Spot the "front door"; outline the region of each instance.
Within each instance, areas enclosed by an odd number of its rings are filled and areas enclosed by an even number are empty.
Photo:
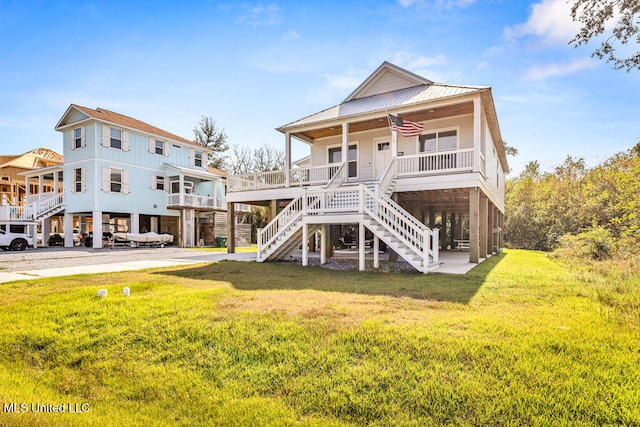
[[[375,161],[375,176],[377,180],[381,179],[385,171],[391,160],[390,140],[386,139],[380,139],[374,141],[374,149],[376,154]]]

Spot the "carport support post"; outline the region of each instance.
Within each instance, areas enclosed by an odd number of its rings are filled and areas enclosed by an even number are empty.
[[[139,214],[137,213],[131,213],[131,219],[130,217],[131,227],[131,233],[139,233],[139,225],[140,223],[139,218]]]
[[[305,222],[303,223],[302,232],[302,266],[308,266],[308,262],[309,252],[308,248],[309,238],[308,228],[309,228],[308,224]]]
[[[64,231],[64,247],[70,248],[74,246],[73,237],[73,214],[65,212],[64,217],[63,229]]]
[[[231,202],[227,204],[227,253],[235,253],[235,222],[236,224],[235,217],[235,204]]]
[[[487,213],[488,209],[488,198],[484,194],[480,194],[479,205],[479,258],[487,258],[487,249],[488,227],[488,217]]]
[[[322,224],[321,227],[320,251],[320,264],[324,266],[327,262],[327,256],[328,228],[327,224]]]
[[[470,246],[469,255],[469,262],[474,263],[479,263],[479,236],[480,232],[479,217],[480,191],[478,187],[469,189],[469,248]]]
[[[42,246],[45,247],[49,246],[48,243],[49,238],[51,233],[51,217],[46,217],[42,222]]]
[[[358,245],[359,249],[359,271],[365,271],[365,228],[364,224],[361,220],[359,223],[359,241]]]
[[[92,211],[93,237],[93,248],[103,248],[102,242],[103,234],[103,219],[101,211]]]
[[[377,269],[378,267],[379,269],[379,239],[377,235],[374,235],[373,246],[373,267]]]

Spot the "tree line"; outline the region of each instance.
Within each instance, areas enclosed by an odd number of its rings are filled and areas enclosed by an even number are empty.
[[[640,142],[628,151],[615,154],[597,166],[589,169],[585,165],[584,159],[568,156],[563,163],[551,172],[542,172],[537,161],[530,162],[518,176],[507,180],[505,200],[505,241],[510,247],[541,250],[551,250],[564,246],[584,256],[599,259],[615,256],[626,256],[640,253],[640,163]]]

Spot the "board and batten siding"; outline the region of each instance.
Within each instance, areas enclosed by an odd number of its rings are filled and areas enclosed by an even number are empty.
[[[409,87],[409,84],[406,78],[392,72],[387,72],[379,77],[374,83],[357,97],[361,98],[391,92]]]

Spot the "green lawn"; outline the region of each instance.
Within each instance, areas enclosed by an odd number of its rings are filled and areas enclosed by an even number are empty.
[[[640,283],[638,276],[631,273],[615,280],[562,265],[537,252],[511,250],[488,260],[465,276],[346,272],[287,265],[229,262],[201,266],[0,284],[0,402],[89,405],[86,413],[0,413],[0,425],[129,425],[133,426],[192,425],[320,425],[640,425],[640,314],[636,298]],[[96,298],[98,288],[109,289],[106,299]],[[122,297],[123,286],[131,287],[131,297]]]

